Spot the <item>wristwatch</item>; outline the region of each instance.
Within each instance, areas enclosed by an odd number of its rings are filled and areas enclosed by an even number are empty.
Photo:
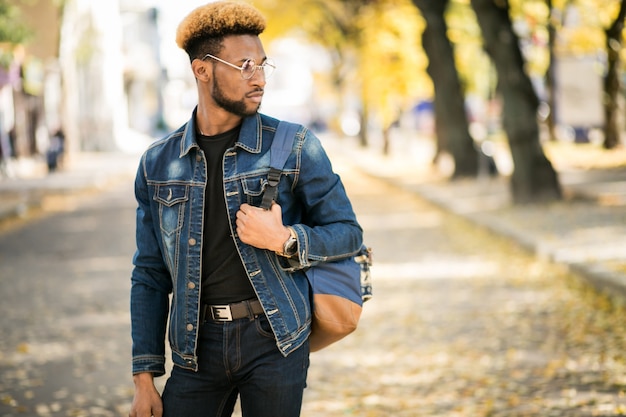
[[[283,250],[279,255],[286,257],[290,257],[294,256],[297,252],[297,236],[295,232],[292,227],[287,227],[290,233],[290,237],[287,239],[283,245]]]

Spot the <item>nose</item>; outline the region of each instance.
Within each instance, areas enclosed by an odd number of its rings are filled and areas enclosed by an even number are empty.
[[[251,82],[255,85],[264,86],[266,83],[266,79],[264,69],[262,68],[257,67],[253,75],[250,79]]]

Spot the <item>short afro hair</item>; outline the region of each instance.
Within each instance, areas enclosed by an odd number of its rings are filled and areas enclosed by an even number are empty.
[[[225,36],[234,35],[253,35],[257,36],[264,31],[266,23],[262,14],[254,7],[246,3],[234,1],[216,1],[194,9],[179,25],[176,34],[176,41],[178,46],[187,52],[191,59],[198,58],[202,51],[198,50],[201,45],[220,45]]]

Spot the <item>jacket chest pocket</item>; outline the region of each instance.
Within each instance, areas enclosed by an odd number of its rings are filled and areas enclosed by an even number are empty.
[[[255,176],[257,177],[243,178],[241,181],[245,202],[250,205],[257,207],[261,205],[263,194],[267,184],[267,178],[264,176]]]
[[[159,210],[160,226],[162,231],[167,234],[172,234],[176,232],[182,227],[184,215],[184,210],[189,197],[189,186],[183,185],[173,185],[165,184],[165,185],[156,185],[154,198],[159,204]]]

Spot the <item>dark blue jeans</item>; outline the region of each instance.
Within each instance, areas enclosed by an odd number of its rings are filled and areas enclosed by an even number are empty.
[[[309,349],[308,342],[285,358],[278,349],[268,321],[265,316],[260,316],[253,320],[247,318],[228,322],[207,322],[201,325],[198,344],[199,372],[194,372],[174,366],[163,393],[164,417],[231,417],[238,394],[240,397],[243,417],[299,417],[309,364]]]

